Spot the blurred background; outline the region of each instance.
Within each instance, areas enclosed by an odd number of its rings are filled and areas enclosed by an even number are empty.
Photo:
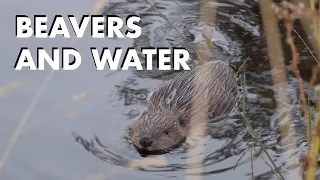
[[[246,96],[247,108],[253,110],[247,113],[248,119],[277,167],[284,175],[291,171],[283,166],[286,162],[280,143],[279,118],[283,112],[277,111],[266,41],[258,1],[253,0],[233,0],[205,1],[205,7],[213,9],[213,23],[202,24],[202,4],[196,0],[119,0],[91,1],[77,0],[61,1],[33,0],[27,1],[0,1],[2,26],[1,30],[0,101],[0,180],[59,180],[154,179],[183,179],[188,178],[211,179],[253,179],[279,179],[272,170],[270,161],[257,143],[252,140],[249,130],[239,116],[229,119],[222,125],[212,125],[205,143],[204,160],[201,164],[202,170],[196,165],[187,165],[188,158],[185,150],[181,147],[165,155],[167,164],[161,167],[128,168],[128,162],[142,158],[134,149],[127,137],[127,127],[138,118],[145,105],[148,94],[179,72],[169,71],[111,71],[106,68],[104,71],[96,71],[90,51],[90,47],[97,47],[99,51],[105,46],[113,51],[115,47],[127,48],[134,47],[138,50],[142,47],[185,47],[191,54],[190,66],[196,61],[195,50],[205,41],[201,31],[205,29],[213,50],[208,52],[213,58],[228,62],[237,67],[243,65],[241,73],[246,75]],[[117,15],[124,19],[129,15],[135,14],[141,16],[142,35],[137,39],[91,39],[89,27],[82,39],[65,39],[59,36],[54,39],[37,39],[33,37],[26,39],[16,39],[15,34],[15,15],[27,15],[32,19],[34,15],[47,15],[51,23],[55,15],[71,15],[80,16],[90,14]],[[48,68],[44,71],[31,71],[27,68],[16,72],[13,67],[21,47],[28,47],[35,58],[37,47],[43,47],[50,53],[52,47],[74,47],[82,54],[82,65],[74,71],[53,71]],[[293,73],[288,73],[288,86],[286,91],[292,105],[292,109],[294,131],[298,134],[296,142],[299,149],[293,158],[295,162],[299,159],[299,152],[305,148],[305,121],[300,114],[300,101],[298,97],[297,80]],[[299,37],[307,39],[306,35],[299,24],[295,24],[294,38],[300,58],[299,66],[304,86],[310,78],[313,66],[317,64],[309,50]],[[283,23],[279,23],[280,32],[284,53],[286,68],[290,72],[291,51],[285,40],[285,27]],[[179,35],[172,25],[176,27],[189,41]],[[159,11],[169,19],[170,23],[160,15]],[[187,169],[191,169],[194,175],[188,175]],[[314,106],[315,99],[311,99],[310,106]],[[74,32],[69,28],[71,36]]]

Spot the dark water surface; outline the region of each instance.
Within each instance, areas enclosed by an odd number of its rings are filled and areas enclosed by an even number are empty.
[[[201,171],[195,164],[187,165],[187,155],[185,149],[179,148],[165,155],[169,163],[164,167],[152,167],[140,169],[131,169],[127,167],[129,161],[141,158],[127,139],[127,128],[139,115],[144,108],[148,94],[167,80],[176,75],[177,72],[167,71],[124,71],[112,72],[107,69],[103,71],[96,71],[90,52],[90,47],[126,48],[132,46],[137,48],[153,46],[158,47],[185,47],[191,52],[191,60],[195,60],[194,49],[202,40],[199,21],[200,13],[199,1],[191,0],[181,0],[177,1],[167,0],[158,1],[154,0],[149,1],[163,13],[190,41],[186,42],[150,5],[141,0],[112,0],[103,9],[102,14],[113,14],[123,17],[133,14],[139,15],[141,18],[142,36],[136,40],[120,39],[91,39],[87,33],[83,39],[77,39],[72,45],[69,39],[58,38],[54,39],[16,39],[14,35],[14,18],[16,14],[45,14],[52,18],[56,14],[85,14],[90,13],[95,1],[0,1],[3,26],[1,35],[2,51],[0,86],[22,80],[24,84],[12,92],[8,97],[0,99],[0,152],[3,168],[0,172],[0,180],[41,180],[46,179],[50,180],[141,179],[181,179],[195,177],[195,176],[185,176],[189,167],[196,176]],[[254,1],[238,0],[226,0],[207,4],[217,9],[217,23],[210,28],[209,35],[214,46],[213,58],[230,62],[238,67],[249,57],[244,67],[246,74],[247,99],[248,117],[258,137],[262,140],[277,166],[282,167],[286,160],[282,156],[278,123],[281,112],[277,112],[274,97],[272,79],[258,3]],[[234,117],[219,125],[212,125],[205,143],[203,167],[201,177],[205,179],[251,179],[250,146],[254,147],[253,155],[254,174],[257,179],[278,179],[260,156],[261,149],[252,139],[240,116]],[[18,139],[9,154],[7,148],[11,138],[40,86],[45,81],[50,71],[14,71],[13,66],[21,46],[26,46],[34,51],[40,46],[45,48],[71,46],[81,52],[83,60],[80,68],[73,72],[59,71],[55,72],[34,110],[28,119]],[[298,146],[304,146],[305,134],[304,120],[299,116],[299,99],[297,99],[297,86],[295,77],[289,73],[289,95],[293,104],[294,125],[298,135]],[[315,61],[300,40],[296,38],[301,60],[300,66],[304,80],[310,79],[310,71]],[[290,51],[284,42],[287,66],[289,71]],[[88,93],[88,97],[78,101],[73,100],[73,96]],[[242,157],[236,169],[232,169],[240,157]],[[297,31],[303,36],[300,26],[296,24]],[[281,34],[285,32],[284,26],[280,24]],[[297,154],[293,159],[298,159]],[[286,171],[285,167],[280,170]]]

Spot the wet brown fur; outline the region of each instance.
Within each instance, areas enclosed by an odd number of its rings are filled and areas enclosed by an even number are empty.
[[[130,126],[130,134],[133,144],[139,151],[152,152],[159,152],[166,151],[177,146],[183,142],[187,136],[187,134],[190,123],[192,107],[193,105],[197,106],[194,102],[201,103],[201,98],[205,98],[209,102],[208,113],[209,118],[212,118],[229,113],[235,105],[238,99],[238,87],[236,75],[234,71],[227,63],[220,61],[213,61],[197,67],[190,71],[186,71],[178,75],[152,93],[145,110],[141,115],[139,119]],[[139,142],[142,137],[147,137],[153,142],[149,147],[143,147]]]

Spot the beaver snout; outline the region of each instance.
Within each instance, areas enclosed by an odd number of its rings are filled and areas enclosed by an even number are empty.
[[[142,137],[139,141],[139,142],[142,147],[146,148],[152,145],[152,140],[150,138],[146,137]]]

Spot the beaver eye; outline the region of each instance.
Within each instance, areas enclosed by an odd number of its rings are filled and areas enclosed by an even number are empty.
[[[170,132],[168,130],[164,130],[164,133],[167,134]]]

